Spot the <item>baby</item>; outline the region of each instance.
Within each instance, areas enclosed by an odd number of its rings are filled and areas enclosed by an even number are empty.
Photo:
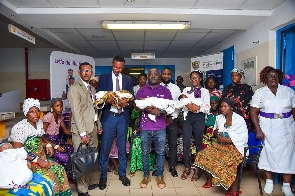
[[[27,161],[27,153],[22,146],[22,148],[13,149],[12,145],[9,143],[0,143],[0,172],[1,176],[0,181],[0,188],[8,189],[9,188],[13,188],[24,187],[32,178],[32,171],[28,168]]]

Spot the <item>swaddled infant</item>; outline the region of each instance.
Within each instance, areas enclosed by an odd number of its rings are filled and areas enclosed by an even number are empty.
[[[0,188],[6,189],[10,188],[14,188],[23,187],[32,179],[32,171],[28,168],[27,159],[26,161],[27,155],[27,153],[22,146],[22,148],[13,149],[12,145],[9,143],[1,143],[0,146],[0,175],[1,173],[0,182]]]

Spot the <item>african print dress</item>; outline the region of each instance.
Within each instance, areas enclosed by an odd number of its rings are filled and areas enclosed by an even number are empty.
[[[72,178],[72,172],[70,162],[70,156],[74,151],[74,150],[73,146],[69,144],[60,137],[59,132],[60,124],[63,120],[64,119],[63,115],[59,115],[58,118],[58,122],[56,123],[55,119],[52,113],[48,112],[42,119],[43,122],[47,122],[49,125],[44,136],[52,143],[61,147],[65,149],[65,151],[61,152],[55,149],[53,157],[54,161],[63,166],[67,174],[68,178]]]
[[[28,119],[24,119],[18,123],[12,128],[10,136],[8,140],[11,142],[17,142],[22,143],[26,152],[31,153],[37,156],[41,159],[45,160],[47,159],[44,148],[44,145],[41,138],[44,134],[43,123],[40,119],[36,124],[37,129],[34,128],[27,120]],[[50,167],[49,169],[44,168],[40,167],[37,163],[32,163],[31,170],[35,173],[40,174],[49,178],[54,181],[54,195],[59,196],[68,196],[72,195],[69,184],[66,172],[62,166],[53,161],[49,161]]]
[[[243,149],[247,146],[248,136],[248,130],[246,124],[244,120],[239,114],[233,113],[231,126],[225,126],[226,118],[222,115],[218,115],[216,118],[216,123],[214,129],[218,128],[218,133],[227,133],[232,142],[231,144],[216,142],[206,148],[198,153],[194,164],[195,166],[203,169],[212,174],[213,177],[212,182],[212,186],[223,186],[227,191],[235,180],[237,175],[237,167],[243,160]]]
[[[235,112],[243,117],[246,122],[248,130],[248,131],[252,131],[253,129],[253,125],[251,120],[250,117],[249,108],[250,110],[250,100],[251,100],[254,93],[253,92],[252,87],[246,84],[234,84],[232,83],[225,87],[222,93],[221,101],[221,103],[224,98],[231,98],[235,100],[236,102],[235,109],[234,107],[234,112]]]

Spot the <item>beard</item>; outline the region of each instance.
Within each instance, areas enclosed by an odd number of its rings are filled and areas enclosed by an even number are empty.
[[[169,84],[171,81],[171,79],[167,81],[163,80],[163,79],[162,77],[162,82],[165,84]]]

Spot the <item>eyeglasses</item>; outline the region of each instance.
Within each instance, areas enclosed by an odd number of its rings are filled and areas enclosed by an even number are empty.
[[[279,75],[274,74],[276,75],[269,74],[266,76],[270,79],[274,78],[277,79],[279,78]]]
[[[92,73],[92,70],[88,69],[82,69],[81,72],[84,73]]]
[[[199,77],[192,77],[194,78],[190,78],[190,80],[199,80],[201,78]]]

